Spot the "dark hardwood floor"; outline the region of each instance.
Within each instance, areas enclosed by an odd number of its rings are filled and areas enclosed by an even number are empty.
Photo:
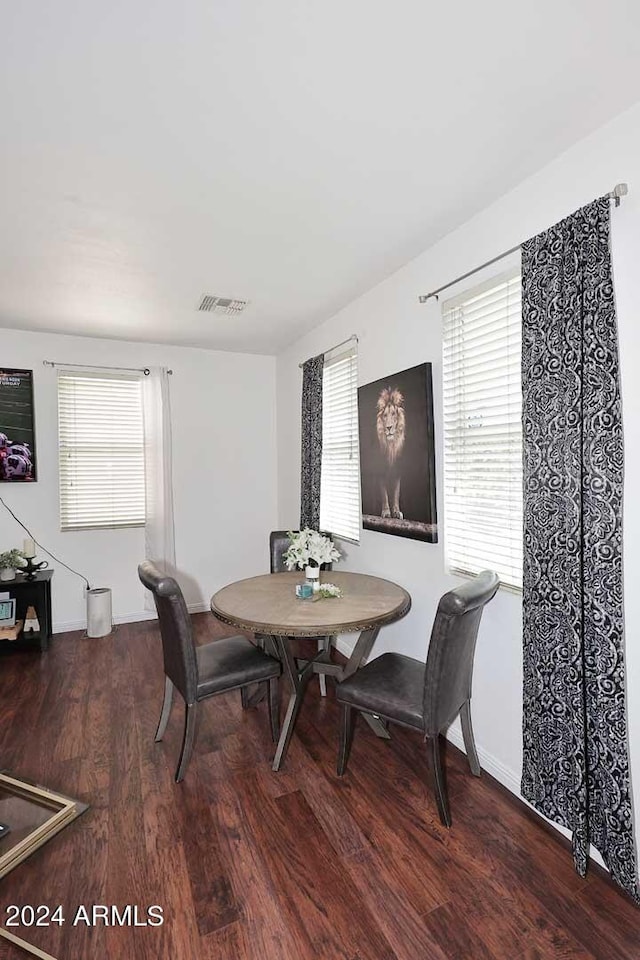
[[[464,757],[449,745],[446,752],[453,825],[448,831],[439,824],[419,735],[394,727],[391,743],[380,743],[360,721],[345,779],[336,778],[337,710],[333,697],[321,702],[314,681],[281,773],[270,771],[272,751],[265,706],[242,712],[238,693],[203,703],[194,756],[183,784],[173,783],[182,727],[182,709],[176,703],[164,744],[152,743],[162,696],[161,651],[154,622],[119,627],[111,637],[90,640],[73,633],[55,637],[48,654],[18,654],[0,659],[0,766],[90,803],[90,810],[0,882],[0,924],[5,925],[8,904],[62,906],[67,922],[46,928],[11,928],[20,936],[61,960],[493,960],[556,958],[569,960],[637,960],[640,956],[640,911],[594,872],[584,881],[575,874],[568,851],[520,810],[490,778],[471,778]],[[163,926],[92,928],[71,923],[79,905],[138,905],[141,923],[150,904],[163,907]],[[204,613],[194,618],[199,642],[222,635],[224,629]],[[0,959],[19,960],[25,954],[0,941]]]

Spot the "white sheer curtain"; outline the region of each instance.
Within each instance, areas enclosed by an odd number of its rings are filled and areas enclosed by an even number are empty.
[[[149,374],[142,379],[146,497],[145,532],[145,555],[169,574],[175,575],[175,541],[173,503],[171,419],[168,370],[164,368],[151,368]],[[150,592],[145,590],[145,608],[151,610],[156,609]]]

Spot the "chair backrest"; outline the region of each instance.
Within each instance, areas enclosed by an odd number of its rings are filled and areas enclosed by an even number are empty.
[[[487,570],[442,596],[439,603],[432,629],[426,664],[423,707],[424,711],[425,734],[434,736],[456,717],[462,706],[471,695],[474,654],[478,630],[484,607],[494,597],[499,585],[497,574]]]
[[[286,564],[284,560],[284,555],[287,551],[291,542],[289,532],[296,533],[299,531],[289,531],[279,530],[270,532],[270,573],[279,573],[287,570]],[[332,567],[332,563],[322,565],[321,569],[329,571]],[[324,535],[332,539],[331,534],[325,533]]]
[[[270,572],[275,573],[284,572],[287,568],[284,560],[284,556],[290,545],[290,539],[288,535],[288,531],[277,530],[270,533],[269,541],[270,549]]]
[[[197,664],[190,616],[180,587],[174,578],[165,575],[150,561],[145,561],[138,566],[138,574],[142,583],[152,592],[157,612],[162,642],[165,674],[173,683],[188,704],[195,701],[197,683]]]

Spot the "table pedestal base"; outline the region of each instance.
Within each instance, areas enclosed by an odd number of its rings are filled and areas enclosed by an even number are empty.
[[[283,670],[289,681],[291,691],[280,736],[272,766],[273,771],[278,771],[286,755],[291,737],[306,690],[309,681],[314,674],[334,676],[338,682],[346,679],[354,673],[369,655],[381,628],[377,627],[362,632],[346,664],[342,666],[329,662],[330,650],[322,649],[311,660],[297,661],[291,651],[290,642],[291,638],[284,636],[273,636],[265,637],[265,645],[270,653],[274,651],[283,664]],[[381,719],[365,715],[365,719],[377,735],[389,739],[389,735]]]

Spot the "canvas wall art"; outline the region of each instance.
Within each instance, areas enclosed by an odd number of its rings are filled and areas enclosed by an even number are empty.
[[[0,481],[19,482],[28,482],[37,480],[34,420],[33,391],[33,374],[31,370],[0,368]]]
[[[437,534],[432,375],[431,363],[425,363],[360,387],[358,393],[363,528],[384,533],[436,543]]]

